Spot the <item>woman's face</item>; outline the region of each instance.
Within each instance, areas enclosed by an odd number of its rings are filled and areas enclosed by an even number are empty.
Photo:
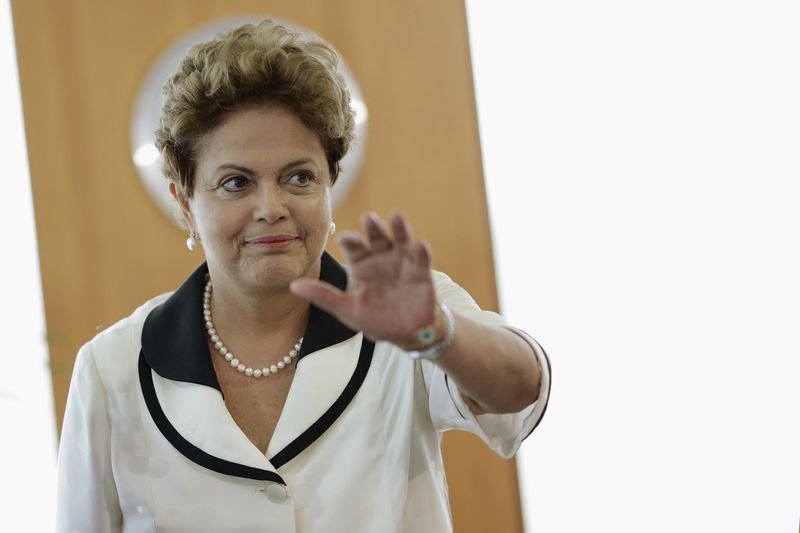
[[[194,182],[194,193],[191,199],[179,199],[188,224],[198,235],[204,249],[212,279],[263,288],[279,288],[300,277],[316,277],[319,273],[320,258],[326,244],[331,222],[330,175],[326,157],[317,135],[303,124],[295,114],[280,106],[252,106],[234,112],[201,140]]]

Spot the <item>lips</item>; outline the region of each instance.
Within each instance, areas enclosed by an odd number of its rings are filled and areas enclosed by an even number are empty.
[[[260,237],[253,239],[249,239],[245,242],[252,244],[272,244],[285,242],[292,241],[297,239],[297,237],[290,235],[276,235],[274,236],[268,236]]]
[[[263,236],[245,240],[245,244],[266,249],[277,249],[284,248],[290,245],[299,239],[297,236],[285,234],[279,235]]]

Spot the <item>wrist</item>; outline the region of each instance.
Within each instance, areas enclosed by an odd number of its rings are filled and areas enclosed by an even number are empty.
[[[438,358],[442,351],[448,347],[452,342],[455,332],[455,321],[453,316],[449,309],[446,305],[439,303],[436,308],[434,322],[430,325],[418,330],[413,338],[409,342],[397,345],[402,349],[413,359],[434,359]]]

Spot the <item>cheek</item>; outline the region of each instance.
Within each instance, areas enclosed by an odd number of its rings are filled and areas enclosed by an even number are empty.
[[[313,203],[313,206],[310,206],[309,214],[317,221],[318,225],[327,227],[331,219],[331,208],[332,210],[329,187],[326,187],[324,194],[320,194]]]
[[[306,229],[317,239],[322,240],[326,239],[331,218],[330,205],[326,198],[321,198],[312,205],[309,205],[304,217]]]
[[[224,205],[209,205],[207,204],[202,206],[201,210],[197,212],[197,219],[198,225],[203,233],[209,238],[213,240],[229,240],[233,239],[240,233],[248,218],[240,210],[232,209],[228,206]]]

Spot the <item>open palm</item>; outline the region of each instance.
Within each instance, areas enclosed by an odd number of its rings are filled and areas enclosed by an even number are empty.
[[[413,239],[409,226],[401,214],[391,216],[391,235],[377,214],[372,213],[363,218],[367,239],[356,233],[348,233],[341,237],[339,242],[350,264],[347,290],[343,291],[321,281],[305,279],[295,281],[291,286],[294,292],[309,299],[313,304],[336,316],[343,323],[375,340],[384,340],[400,344],[411,341],[418,330],[434,322],[436,299],[430,268],[430,253],[426,244]]]

